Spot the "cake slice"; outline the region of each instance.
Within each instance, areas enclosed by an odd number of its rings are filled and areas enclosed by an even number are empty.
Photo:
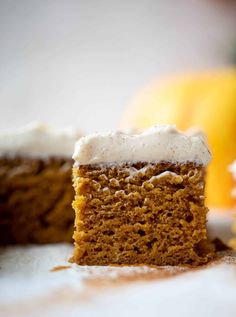
[[[75,242],[74,254],[72,260],[81,265],[136,265],[140,264],[155,265],[199,265],[207,262],[214,257],[214,249],[207,239],[206,220],[207,208],[204,204],[204,180],[206,166],[211,159],[211,155],[205,142],[202,137],[186,135],[177,131],[174,126],[156,126],[140,134],[133,135],[120,132],[95,134],[81,138],[76,144],[74,155],[73,179],[75,194],[73,205],[76,214],[74,238]]]
[[[66,130],[56,130],[40,124],[34,123],[25,127],[7,132],[0,135],[0,244],[11,244],[68,242],[72,241],[74,217],[74,212],[71,206],[74,194],[71,181],[72,155],[75,141],[79,136],[78,131]]]

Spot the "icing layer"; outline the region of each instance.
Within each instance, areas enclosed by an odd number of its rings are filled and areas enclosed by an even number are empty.
[[[70,128],[66,129],[55,129],[45,125],[38,123],[31,123],[24,127],[13,130],[6,132],[0,134],[0,155],[3,156],[16,156],[16,155],[40,157],[54,156],[71,157],[73,153],[75,141],[81,136],[79,132]]]
[[[83,137],[76,143],[73,158],[77,164],[91,164],[119,162],[138,162],[136,161],[153,162],[167,161],[176,162],[195,162],[200,164],[207,165],[211,158],[211,155],[205,140],[201,135],[194,135],[181,133],[173,126],[155,126],[139,134],[134,134],[119,132],[96,133]]]

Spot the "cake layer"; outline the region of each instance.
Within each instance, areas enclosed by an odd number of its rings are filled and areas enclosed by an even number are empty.
[[[73,232],[74,214],[71,205],[73,199],[74,193],[71,183],[71,174],[72,160],[58,157],[42,158],[31,158],[27,157],[17,157],[13,158],[5,157],[0,157],[0,244],[19,243],[47,243],[71,241]]]
[[[175,126],[155,126],[139,134],[133,134],[118,132],[98,133],[83,137],[76,143],[75,149],[73,157],[77,165],[98,164],[120,162],[159,162],[163,161],[184,163],[187,162],[193,162],[204,165],[208,164],[211,158],[211,155],[204,139],[201,135],[190,135],[181,133],[176,130]]]
[[[74,145],[75,143],[81,135],[79,132],[70,128],[66,129],[55,129],[43,124],[37,123],[33,123],[21,128],[10,130],[0,134],[0,155],[13,157],[18,155],[19,156],[43,157],[54,156],[63,157],[67,157],[71,158],[74,150]]]
[[[215,255],[212,245],[207,241],[206,220],[207,209],[204,204],[204,181],[205,167],[196,163],[185,163],[179,164],[167,162],[154,163],[144,162],[136,163],[124,163],[117,165],[98,164],[74,166],[73,171],[75,198],[73,205],[76,214],[74,238],[75,246],[73,261],[82,265],[103,265],[120,264],[135,265],[139,264],[160,265],[197,265],[205,263]]]

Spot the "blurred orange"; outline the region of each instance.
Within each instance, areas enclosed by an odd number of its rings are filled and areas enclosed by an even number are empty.
[[[231,196],[232,185],[232,179],[227,167],[236,159],[236,68],[220,70],[180,75],[160,81],[157,81],[151,84],[138,95],[129,106],[123,117],[121,124],[121,128],[145,128],[151,125],[158,124],[175,124],[179,129],[184,131],[192,127],[200,127],[207,135],[209,144],[213,154],[213,159],[208,169],[207,184],[207,202],[209,206],[214,207],[227,208],[232,207],[233,203]]]

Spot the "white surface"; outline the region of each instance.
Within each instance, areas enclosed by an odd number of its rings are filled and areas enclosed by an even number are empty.
[[[60,129],[56,129],[46,125],[34,122],[23,127],[14,129],[4,132],[0,133],[0,154],[1,156],[5,155],[10,156],[19,155],[23,155],[41,157],[54,156],[71,157],[74,149],[74,145],[80,136],[81,138],[81,132],[75,129],[71,128]]]
[[[145,162],[158,162],[162,161],[181,162],[194,162],[205,165],[209,163],[211,156],[207,145],[202,136],[188,135],[180,132],[176,130],[175,126],[164,125],[162,126],[154,126],[139,134],[134,134],[119,132],[108,132],[92,134],[81,138],[76,144],[73,159],[79,164],[109,163],[114,162],[136,162],[140,161]]]
[[[42,1],[32,0],[0,0],[0,28],[1,32],[0,69],[0,104],[1,110],[0,123],[1,129],[23,125],[31,121],[36,120],[63,126],[73,124],[88,132],[116,128],[126,105],[135,93],[155,77],[161,77],[174,72],[229,66],[235,45],[236,15],[235,6],[226,4],[235,1],[199,0],[123,0],[118,1],[102,0],[46,0]]]
[[[1,249],[0,258],[0,283],[1,287],[0,294],[0,317],[36,316],[56,317],[65,316],[75,317],[112,316],[135,316],[190,317],[235,317],[236,313],[236,258],[222,263],[216,263],[196,271],[188,271],[179,275],[165,279],[134,280],[126,283],[115,283],[120,276],[129,276],[135,272],[142,275],[157,270],[143,267],[134,268],[81,267],[73,264],[70,269],[54,272],[49,271],[57,265],[68,265],[67,260],[72,252],[72,245],[60,245],[20,247]],[[228,216],[220,215],[210,215],[211,227],[215,228],[218,236],[223,238],[225,233],[229,233],[228,227],[232,221]],[[92,281],[97,280],[95,284],[88,284]],[[173,268],[166,268],[170,273]]]

